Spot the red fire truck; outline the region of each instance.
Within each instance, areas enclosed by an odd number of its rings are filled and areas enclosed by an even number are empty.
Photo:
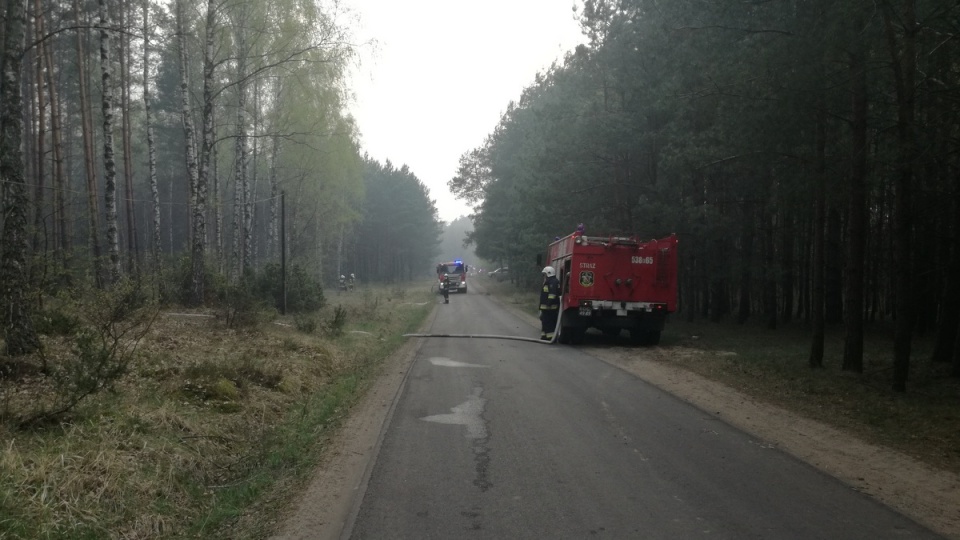
[[[587,328],[596,327],[606,335],[618,335],[623,329],[628,331],[634,344],[653,345],[658,344],[667,315],[677,309],[677,238],[675,234],[658,240],[644,241],[635,236],[588,236],[579,231],[551,243],[548,252],[549,264],[554,267],[561,284],[562,297],[559,341],[563,343],[580,343]]]
[[[438,282],[442,283],[445,275],[449,280],[451,287],[450,292],[467,293],[467,277],[469,269],[460,258],[450,262],[438,263],[436,267]]]

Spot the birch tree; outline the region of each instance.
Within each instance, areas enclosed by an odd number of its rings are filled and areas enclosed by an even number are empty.
[[[151,36],[149,22],[150,0],[143,0],[142,8],[143,12],[143,76],[142,83],[143,87],[144,119],[148,157],[148,175],[153,207],[152,216],[152,237],[151,250],[155,271],[162,275],[163,266],[162,262],[161,225],[161,207],[157,171],[156,152],[151,114],[150,69],[150,44]]]
[[[99,0],[100,50],[102,94],[104,177],[105,181],[104,194],[106,217],[106,228],[109,257],[110,261],[109,276],[111,284],[119,281],[121,274],[117,212],[116,167],[113,140],[113,126],[114,118],[113,105],[111,43],[112,25],[107,0]]]
[[[181,109],[182,126],[184,131],[186,164],[188,178],[191,188],[192,205],[191,250],[192,281],[190,295],[190,303],[195,306],[202,305],[204,298],[203,236],[198,233],[198,225],[202,225],[203,221],[202,201],[198,178],[198,167],[193,122],[190,108],[187,51],[183,17],[183,0],[176,0],[176,31],[179,48],[179,65]]]
[[[2,322],[7,354],[13,356],[30,353],[39,347],[39,340],[31,319],[28,292],[27,258],[28,248],[26,210],[29,206],[24,171],[24,162],[21,146],[23,136],[21,86],[21,60],[23,52],[25,9],[23,0],[5,0],[3,13],[4,17],[2,63],[2,78],[0,82],[0,185],[2,189],[3,218],[2,237],[0,244],[0,321]]]

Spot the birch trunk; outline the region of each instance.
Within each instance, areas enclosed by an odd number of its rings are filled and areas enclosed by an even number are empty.
[[[183,23],[183,0],[178,0],[176,7],[176,21],[180,59],[179,66],[182,122],[185,136],[185,150],[187,171],[191,189],[193,220],[193,225],[191,229],[192,246],[191,255],[193,267],[190,303],[195,306],[201,305],[203,300],[202,243],[202,235],[197,234],[197,210],[200,202],[198,180],[198,169],[192,117],[190,113],[189,92],[189,85],[187,63],[186,38]],[[200,271],[198,280],[197,263],[198,256],[197,249],[198,243],[200,247]]]
[[[4,219],[0,244],[0,319],[3,329],[7,355],[16,356],[31,353],[39,347],[39,340],[30,316],[30,305],[27,296],[27,261],[28,245],[26,236],[28,199],[24,175],[24,164],[21,146],[23,137],[21,83],[21,59],[23,51],[25,6],[22,0],[7,0],[4,13],[2,78],[0,82],[0,184],[3,190],[2,197]]]
[[[246,85],[243,79],[246,77],[245,44],[242,28],[237,35],[238,47],[237,122],[237,127],[235,147],[235,169],[234,173],[236,194],[235,199],[235,227],[238,256],[238,275],[242,275],[249,267],[250,259],[250,231],[251,219],[250,212],[251,198],[247,167],[248,153],[246,135]]]
[[[143,97],[145,112],[145,122],[148,156],[148,173],[153,205],[152,220],[152,254],[156,272],[162,275],[161,214],[161,208],[156,163],[156,154],[154,136],[151,115],[149,68],[149,50],[150,38],[148,20],[149,22],[149,0],[144,0],[143,5]]]
[[[135,198],[133,172],[133,157],[131,141],[132,135],[131,118],[130,73],[131,56],[129,34],[123,31],[120,35],[120,50],[119,54],[120,66],[122,124],[121,134],[124,157],[125,207],[126,207],[128,272],[132,275],[136,273],[139,260],[139,254],[134,200]],[[121,1],[119,12],[120,28],[126,28],[128,6],[126,1]]]
[[[114,115],[113,111],[111,41],[112,25],[109,12],[108,0],[99,0],[100,30],[100,53],[101,65],[104,162],[106,229],[110,263],[109,276],[110,283],[116,283],[120,278],[121,273],[117,215],[116,192],[116,167],[113,144],[113,127]]]
[[[35,62],[35,99],[30,101],[32,105],[36,107],[36,125],[35,169],[34,215],[33,248],[35,252],[40,252],[41,248],[40,233],[45,230],[44,217],[44,203],[46,196],[46,170],[45,166],[46,152],[46,100],[44,84],[42,52],[45,44],[41,42],[34,52],[32,57]],[[34,0],[34,22],[33,29],[36,39],[43,35],[42,22],[42,8],[40,0]]]
[[[206,200],[211,150],[213,143],[213,56],[215,24],[215,6],[212,0],[207,2],[206,35],[204,53],[204,65],[202,129],[203,137],[200,156],[200,167],[196,177],[196,198],[193,213],[193,235],[191,255],[192,261],[193,301],[196,306],[202,304],[204,297],[205,254],[206,246]]]
[[[221,275],[225,271],[224,262],[223,214],[223,205],[218,166],[218,153],[217,146],[214,145],[212,151],[212,166],[211,166],[214,212],[214,220],[217,266],[218,271]],[[214,140],[216,140],[216,123],[214,123]]]

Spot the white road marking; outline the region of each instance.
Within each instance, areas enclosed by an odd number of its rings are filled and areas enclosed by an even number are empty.
[[[448,367],[482,368],[487,368],[490,366],[473,364],[456,361],[445,357],[431,357],[427,360],[435,366]]]
[[[452,413],[450,414],[433,415],[420,418],[425,421],[453,425],[463,425],[467,427],[467,439],[483,439],[487,437],[487,432],[485,424],[481,416],[484,410],[485,404],[487,400],[480,397],[481,388],[475,388],[472,395],[463,403],[451,409]]]

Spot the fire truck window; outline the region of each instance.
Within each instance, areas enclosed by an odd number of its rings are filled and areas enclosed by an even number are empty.
[[[446,273],[449,274],[461,274],[465,272],[464,265],[456,265],[452,264],[446,265],[442,264],[437,266],[437,273],[440,274]]]

